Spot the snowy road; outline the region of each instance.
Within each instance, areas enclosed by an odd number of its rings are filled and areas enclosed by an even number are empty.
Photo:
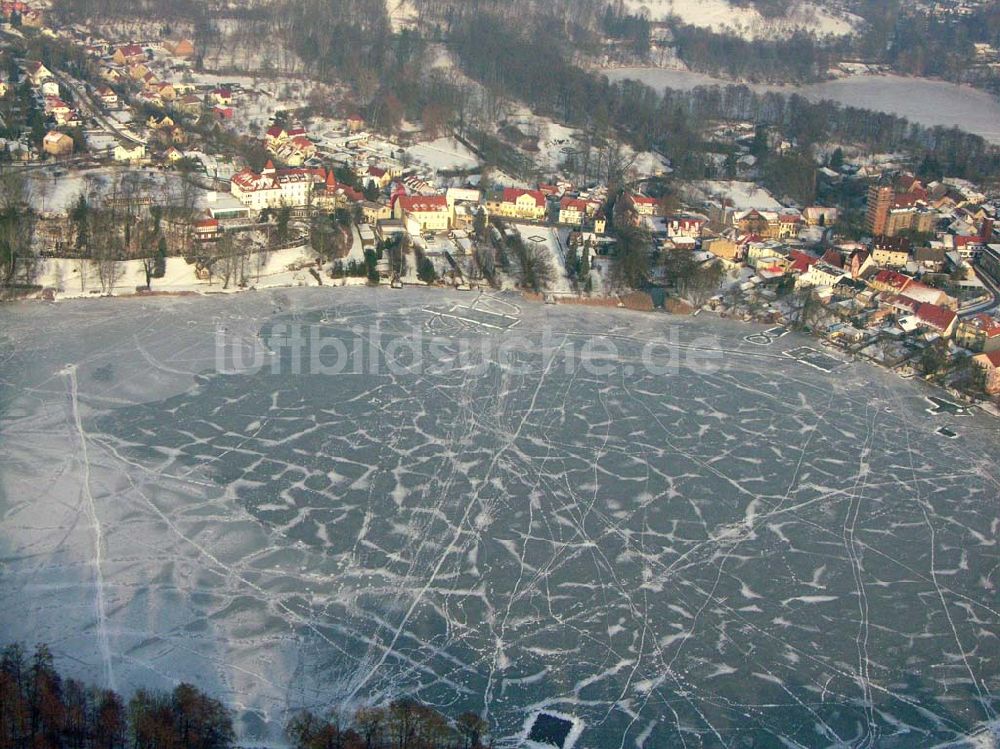
[[[237,709],[241,734],[262,744],[279,743],[287,709],[380,702],[410,692],[454,714],[466,708],[484,712],[503,746],[515,746],[526,720],[539,709],[573,717],[585,726],[578,747],[767,746],[933,746],[981,731],[1000,710],[1000,607],[997,603],[1000,474],[998,424],[983,416],[929,415],[921,386],[860,363],[821,371],[782,354],[810,342],[792,333],[763,348],[742,340],[754,328],[728,321],[525,303],[513,296],[327,287],[192,298],[98,300],[5,306],[0,343],[0,545],[2,556],[0,629],[7,638],[47,642],[70,674],[125,689],[193,680]],[[423,356],[420,370],[391,369],[384,360],[400,353]],[[338,350],[360,354],[335,375],[328,355]],[[518,321],[507,329],[471,324],[500,316]],[[467,304],[462,320],[433,312]],[[960,436],[944,440],[933,432],[943,425]]]

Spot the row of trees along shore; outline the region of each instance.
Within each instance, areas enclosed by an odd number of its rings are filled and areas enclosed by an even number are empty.
[[[183,682],[169,692],[139,689],[127,700],[115,690],[95,687],[59,674],[49,647],[40,644],[32,653],[16,642],[0,650],[0,749],[228,749],[237,746],[231,714],[220,701]],[[384,707],[361,708],[348,718],[324,717],[306,710],[293,715],[286,725],[286,737],[292,749],[485,749],[486,723],[477,715],[465,712],[452,721],[435,709],[412,699],[401,698]]]

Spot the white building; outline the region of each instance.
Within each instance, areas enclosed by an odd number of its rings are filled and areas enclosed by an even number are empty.
[[[811,265],[798,279],[796,285],[800,287],[832,287],[843,278],[850,276],[843,270],[825,262],[818,262]]]
[[[318,179],[321,183],[324,178],[322,171],[307,169],[289,169],[277,170],[270,160],[259,174],[248,168],[234,175],[230,182],[232,195],[248,208],[258,211],[271,208],[304,206],[310,204],[314,182]]]
[[[145,158],[146,154],[145,146],[141,144],[127,145],[120,142],[115,145],[113,152],[113,157],[115,161],[134,163],[138,162]]]

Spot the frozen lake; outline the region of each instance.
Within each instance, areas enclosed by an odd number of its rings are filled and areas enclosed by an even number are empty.
[[[884,74],[880,75],[858,75],[805,86],[782,86],[762,84],[746,84],[760,92],[771,90],[788,94],[797,93],[815,101],[831,100],[844,105],[896,114],[924,126],[955,126],[980,136],[993,143],[1000,143],[1000,101],[987,92],[968,86],[943,81]],[[690,71],[655,68],[616,68],[602,71],[611,80],[636,79],[658,89],[667,88],[687,90],[700,86],[728,85],[734,82]]]
[[[742,339],[756,328],[705,317],[681,319],[614,310],[529,305],[517,298],[440,292],[315,288],[214,297],[80,301],[3,307],[0,346],[0,584],[4,640],[47,641],[68,673],[122,689],[192,680],[236,709],[240,733],[261,743],[279,743],[286,709],[383,701],[409,692],[452,713],[483,710],[503,747],[515,746],[527,719],[542,708],[584,721],[579,747],[768,746],[934,746],[980,732],[1000,711],[999,444],[997,422],[981,416],[931,415],[921,387],[864,364],[845,364],[828,373],[782,354],[813,342],[791,334],[759,346]],[[388,364],[413,361],[424,360],[409,373]],[[933,432],[943,425],[960,435],[946,440]],[[489,352],[462,357],[487,341]]]

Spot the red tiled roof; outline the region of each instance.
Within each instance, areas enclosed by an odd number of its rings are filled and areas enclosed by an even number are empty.
[[[965,247],[970,244],[979,244],[983,241],[981,237],[977,236],[955,235],[953,239],[953,244],[955,248],[960,248]]]
[[[279,125],[274,125],[266,131],[266,135],[272,138],[276,138],[281,136],[285,131],[283,127]]]
[[[838,268],[843,268],[843,258],[840,252],[831,248],[825,252],[821,259],[824,262]]]
[[[902,311],[906,311],[914,314],[919,306],[918,302],[908,297],[901,295],[888,293],[881,296],[880,298],[883,303]]]
[[[130,44],[118,48],[126,59],[140,56],[145,57],[145,54],[141,46],[134,44]]]
[[[1000,320],[996,319],[985,313],[981,313],[966,321],[982,332],[987,338],[992,338],[1000,335]]]
[[[916,316],[922,322],[935,329],[941,331],[947,330],[952,324],[957,316],[956,312],[940,306],[928,303],[921,303],[916,310]]]
[[[349,186],[345,185],[338,188],[351,202],[362,202],[366,197],[360,192]]]
[[[445,196],[437,195],[430,196],[408,195],[402,195],[398,197],[402,210],[406,212],[436,212],[448,210],[447,202]]]
[[[574,209],[581,212],[586,212],[588,204],[585,200],[575,198],[565,197],[560,200],[560,209]]]
[[[529,190],[517,188],[504,188],[503,193],[503,202],[510,203],[516,202],[518,198],[525,194],[531,196],[534,200],[536,207],[545,207],[545,198],[542,192],[535,190]]]
[[[1000,350],[995,351],[982,354],[990,363],[994,368],[1000,368]]]
[[[656,205],[658,202],[656,198],[635,194],[629,194],[629,198],[634,204],[649,205]]]
[[[813,265],[820,261],[818,258],[799,251],[794,250],[788,255],[792,261],[789,266],[789,270],[796,273],[804,273]]]
[[[912,278],[894,271],[885,269],[878,272],[874,278],[873,283],[889,286],[900,291],[904,289],[912,282]]]

